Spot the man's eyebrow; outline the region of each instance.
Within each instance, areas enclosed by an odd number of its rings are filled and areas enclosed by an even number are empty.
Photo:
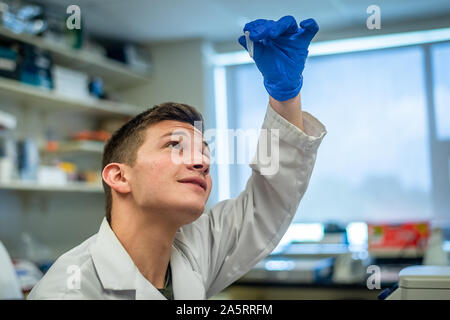
[[[184,131],[179,131],[175,130],[171,132],[168,132],[164,134],[161,137],[160,135],[160,139],[161,139],[165,137],[175,135],[173,134],[188,136]],[[205,147],[209,149],[209,147],[208,143],[204,140],[203,139],[203,143]]]

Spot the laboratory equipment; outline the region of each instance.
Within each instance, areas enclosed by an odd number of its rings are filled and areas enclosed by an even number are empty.
[[[450,300],[450,266],[410,266],[400,271],[399,276],[399,280],[397,288],[390,293],[386,298],[386,300]]]

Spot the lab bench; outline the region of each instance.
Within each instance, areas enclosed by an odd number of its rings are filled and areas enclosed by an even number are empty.
[[[356,270],[349,268],[346,272],[353,272],[357,275],[354,279],[338,277],[337,266],[338,257],[341,253],[330,256],[321,255],[315,256],[311,254],[302,256],[272,255],[262,260],[245,275],[221,293],[218,297],[225,299],[256,299],[269,300],[273,299],[294,300],[361,300],[377,300],[379,295],[384,289],[393,287],[397,283],[399,271],[408,266],[422,264],[422,258],[411,258],[393,259],[371,258],[363,264]],[[380,267],[379,284],[371,289],[368,284],[371,273],[366,271],[368,265],[374,265]]]
[[[294,284],[280,283],[241,282],[237,281],[221,293],[221,298],[228,299],[232,299],[251,300],[255,299],[260,300],[350,300],[377,300],[378,295],[387,287],[391,287],[391,284],[382,285],[380,290],[377,289],[369,290],[365,284],[336,284],[331,282],[302,284],[296,283]]]

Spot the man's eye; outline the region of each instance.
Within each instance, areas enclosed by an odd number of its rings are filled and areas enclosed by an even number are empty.
[[[168,143],[167,146],[173,148],[173,147],[178,148],[182,147],[181,146],[179,141],[172,141]]]

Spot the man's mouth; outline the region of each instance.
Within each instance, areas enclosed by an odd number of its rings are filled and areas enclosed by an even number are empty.
[[[193,184],[203,189],[203,191],[206,191],[207,186],[206,182],[203,178],[197,177],[190,177],[179,180],[178,182],[183,183],[188,183]]]

